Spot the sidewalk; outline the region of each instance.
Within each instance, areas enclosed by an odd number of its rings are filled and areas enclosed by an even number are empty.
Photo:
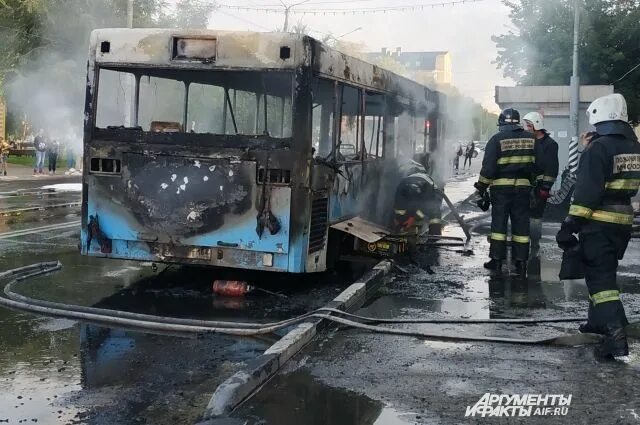
[[[55,175],[49,175],[47,170],[43,170],[45,174],[39,175],[33,175],[33,169],[27,166],[12,164],[7,164],[7,176],[0,176],[0,181],[30,180],[41,180],[45,181],[50,179],[71,178],[77,178],[82,174],[68,175],[64,174],[69,170],[65,167],[58,168]]]

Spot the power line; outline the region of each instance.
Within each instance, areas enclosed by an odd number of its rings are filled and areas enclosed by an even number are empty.
[[[267,31],[271,31],[274,29],[272,28],[268,28],[264,26],[247,19],[241,17],[228,12],[222,10],[218,10],[218,12],[226,15],[248,24],[250,24]]]
[[[408,4],[393,6],[383,6],[363,8],[301,8],[295,9],[291,8],[290,13],[301,15],[347,15],[395,12],[412,12],[436,8],[481,2],[486,0],[452,0],[448,1],[443,1],[436,3]],[[283,6],[242,6],[219,3],[217,8],[268,13],[283,13]]]

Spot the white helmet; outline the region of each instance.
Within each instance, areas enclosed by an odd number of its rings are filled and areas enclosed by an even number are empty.
[[[589,106],[587,110],[587,115],[589,119],[589,124],[594,125],[602,122],[619,120],[626,122],[628,121],[627,105],[624,97],[620,94],[615,93],[601,97],[593,101]]]
[[[523,120],[528,121],[532,123],[535,130],[544,130],[544,120],[542,114],[541,114],[537,112],[529,112],[524,116]]]

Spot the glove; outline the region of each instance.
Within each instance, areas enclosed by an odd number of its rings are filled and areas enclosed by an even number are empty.
[[[543,200],[547,200],[550,196],[550,190],[546,188],[539,186],[537,186],[535,190],[536,197],[539,199]]]
[[[481,194],[481,198],[476,202],[477,205],[482,211],[487,212],[490,207],[490,198],[488,193],[486,192],[485,192]]]
[[[578,239],[571,233],[562,227],[556,236],[556,240],[558,247],[564,251],[566,251],[578,245]]]
[[[578,239],[574,235],[574,233],[578,233],[584,223],[584,220],[573,216],[569,215],[563,222],[559,231],[556,236],[556,241],[560,249],[565,251],[574,247],[578,245]]]
[[[475,187],[482,198],[486,192],[488,187],[489,186],[485,184],[480,182],[476,182],[475,184],[474,182],[474,189]]]

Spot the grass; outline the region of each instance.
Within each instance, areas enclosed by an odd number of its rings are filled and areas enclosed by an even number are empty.
[[[35,160],[35,156],[21,156],[9,155],[8,159],[8,163],[11,164],[24,166],[33,167]],[[66,168],[66,155],[62,154],[58,156],[57,163],[58,168]],[[45,158],[45,166],[48,166],[48,158]]]

